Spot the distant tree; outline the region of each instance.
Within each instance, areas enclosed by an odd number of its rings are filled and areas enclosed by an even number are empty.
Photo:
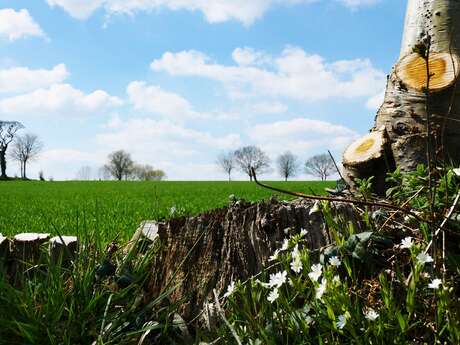
[[[132,171],[133,178],[134,178],[141,181],[159,181],[163,180],[166,176],[165,172],[159,169],[154,169],[152,166],[148,165],[143,165],[135,164]]]
[[[242,172],[248,175],[251,182],[253,179],[251,168],[253,168],[257,175],[265,172],[269,170],[270,166],[270,160],[268,156],[259,148],[255,146],[245,146],[235,151],[234,155],[236,164],[238,165]]]
[[[278,170],[280,174],[280,175],[284,177],[285,181],[287,181],[289,177],[294,177],[298,173],[299,167],[298,158],[293,154],[289,151],[288,151],[278,156],[277,161]]]
[[[221,170],[225,172],[228,176],[228,180],[231,181],[231,172],[234,170],[235,166],[235,157],[234,152],[226,152],[228,153],[223,153],[218,156],[216,160],[216,163]]]
[[[110,180],[112,177],[111,173],[106,166],[102,166],[98,169],[97,173],[99,181],[100,180]]]
[[[122,150],[121,150],[110,153],[108,157],[108,162],[105,167],[116,180],[122,180],[123,178],[128,179],[131,173],[134,166],[134,162],[131,158],[130,154]]]
[[[0,121],[0,167],[1,173],[0,178],[5,179],[7,178],[6,171],[6,153],[9,145],[13,140],[18,130],[19,130],[25,127],[19,122],[15,121]]]
[[[26,179],[27,177],[26,170],[27,172],[27,163],[36,159],[39,154],[43,148],[43,144],[37,135],[28,133],[22,136],[18,136],[13,142],[10,154],[11,158],[19,162],[21,171],[21,178]]]
[[[316,155],[312,157],[307,160],[304,167],[306,173],[315,176],[320,177],[322,181],[326,180],[329,175],[334,171],[335,167],[334,162],[328,154],[319,154],[321,155]]]
[[[82,166],[77,172],[76,176],[76,180],[87,181],[92,179],[92,168],[89,166]]]

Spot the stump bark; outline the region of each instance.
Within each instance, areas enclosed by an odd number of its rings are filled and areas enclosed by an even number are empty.
[[[151,296],[156,296],[166,289],[177,286],[170,297],[174,301],[181,301],[180,313],[187,322],[193,319],[202,311],[204,303],[212,300],[212,292],[214,287],[221,296],[232,281],[244,280],[260,272],[267,263],[268,259],[276,249],[280,248],[283,240],[304,229],[308,231],[306,238],[311,249],[316,249],[331,243],[321,212],[312,212],[313,203],[301,200],[293,202],[281,202],[273,200],[254,204],[239,201],[228,207],[208,212],[195,217],[174,219],[158,226],[158,239],[161,243],[160,251],[156,256],[152,265],[153,275],[148,285]],[[350,215],[350,206],[341,204],[337,212]],[[291,233],[287,236],[286,229]]]
[[[456,164],[460,164],[460,101],[460,90],[457,86],[460,62],[460,2],[456,0],[409,0],[399,61],[392,70],[388,78],[384,101],[375,118],[375,124],[371,132],[380,131],[383,125],[388,135],[391,155],[395,165],[405,172],[414,170],[418,164],[426,164],[428,153]],[[358,168],[360,176],[371,176],[379,171],[369,171],[368,167]],[[344,166],[344,173],[352,176],[356,175],[356,171],[350,171],[350,166]],[[427,119],[430,123],[431,130],[428,134]],[[430,134],[430,140],[426,140]]]

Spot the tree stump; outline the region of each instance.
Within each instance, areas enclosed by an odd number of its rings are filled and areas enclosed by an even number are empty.
[[[195,217],[173,219],[158,227],[158,236],[161,246],[152,264],[153,275],[147,287],[152,298],[169,288],[177,286],[170,296],[172,301],[187,301],[182,303],[179,311],[186,321],[190,321],[200,313],[205,302],[212,301],[212,292],[214,288],[221,294],[226,290],[231,281],[244,280],[260,272],[267,263],[270,256],[276,249],[280,248],[283,240],[305,228],[308,232],[306,236],[310,249],[317,249],[330,243],[325,224],[321,212],[310,212],[314,203],[303,200],[292,202],[280,202],[272,199],[258,204],[250,204],[243,201],[238,201],[230,206],[205,213]],[[284,232],[290,228],[289,235]]]
[[[78,249],[78,241],[76,236],[55,236],[49,240],[49,246],[50,260],[52,264],[61,263],[63,267],[68,267],[74,259],[77,253]]]
[[[10,246],[9,240],[1,234],[0,235],[0,268],[5,267],[7,261],[9,256]]]
[[[10,268],[10,276],[15,277],[23,273],[34,264],[38,263],[41,253],[41,246],[50,238],[49,234],[33,233],[20,233],[22,234],[15,235],[12,241],[10,256],[10,260],[12,261]]]

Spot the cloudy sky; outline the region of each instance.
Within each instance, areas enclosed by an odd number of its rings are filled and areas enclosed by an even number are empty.
[[[330,149],[338,159],[349,142],[363,134],[372,126],[376,109],[381,101],[386,75],[398,57],[406,1],[397,0],[20,0],[1,0],[0,5],[0,120],[20,120],[26,128],[22,131],[38,134],[46,145],[40,158],[29,167],[30,177],[36,178],[39,169],[56,179],[73,179],[81,166],[91,166],[95,170],[105,162],[108,153],[120,149],[130,151],[133,159],[165,170],[170,180],[195,180],[226,179],[213,163],[218,154],[245,145],[258,145],[274,160],[282,152],[290,150],[302,160]],[[19,172],[16,164],[11,162],[7,171],[11,176]],[[264,177],[270,179],[279,178],[274,171]]]

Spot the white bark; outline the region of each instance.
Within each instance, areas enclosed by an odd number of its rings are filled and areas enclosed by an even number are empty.
[[[456,86],[459,72],[460,38],[460,0],[408,0],[407,11],[399,61],[388,77],[387,87],[384,102],[377,114],[372,132],[384,126],[388,134],[391,146],[391,157],[402,171],[413,171],[419,163],[427,164],[427,151],[443,153],[437,157],[460,164],[460,101],[460,89]],[[429,92],[423,84],[427,82],[426,57],[417,55],[424,46],[429,46],[430,83]],[[434,139],[428,148],[427,113],[431,121],[432,135]],[[369,174],[363,171],[361,175]]]

